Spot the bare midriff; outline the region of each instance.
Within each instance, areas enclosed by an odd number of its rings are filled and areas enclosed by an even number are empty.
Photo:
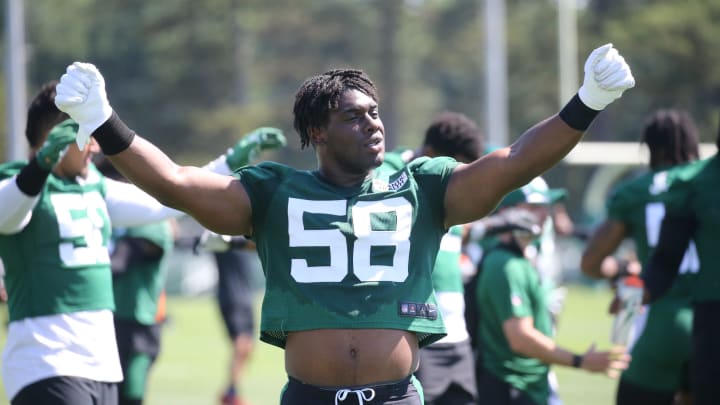
[[[415,334],[407,331],[388,329],[320,329],[289,333],[285,349],[285,364],[288,375],[307,384],[326,387],[344,387],[388,382],[401,380],[415,371],[418,365],[418,341]]]

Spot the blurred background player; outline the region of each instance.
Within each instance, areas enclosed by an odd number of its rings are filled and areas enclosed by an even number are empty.
[[[660,109],[653,113],[645,123],[640,141],[649,148],[649,170],[617,184],[607,203],[607,217],[591,235],[582,257],[581,268],[584,274],[595,278],[618,279],[644,270],[658,240],[661,222],[665,214],[664,201],[672,197],[669,190],[679,171],[672,168],[697,160],[699,156],[699,136],[692,117],[685,111],[677,109]],[[629,330],[628,345],[633,359],[628,369],[624,371],[618,386],[616,401],[618,405],[690,403],[690,389],[688,371],[691,342],[692,309],[690,303],[691,288],[699,265],[695,248],[692,244],[687,251],[672,290],[640,313]],[[627,237],[633,240],[638,263],[612,256]]]
[[[175,232],[172,220],[164,220],[148,224],[125,228],[113,227],[109,250],[113,277],[113,293],[115,301],[114,320],[118,349],[124,378],[118,389],[119,405],[139,405],[143,403],[151,367],[160,352],[163,315],[161,304],[166,276],[168,258],[173,249]],[[127,181],[106,159],[95,159],[97,167],[103,175],[117,181]]]
[[[425,398],[425,403],[429,405],[452,405],[475,404],[477,400],[473,356],[464,316],[465,308],[461,262],[461,251],[464,226],[457,225],[450,228],[442,238],[432,275],[433,286],[438,304],[447,330],[447,336],[420,350],[420,365],[415,374],[422,384]],[[399,170],[413,159],[424,156],[429,157],[446,156],[451,157],[460,162],[467,163],[478,159],[482,150],[482,133],[471,119],[463,114],[449,111],[439,114],[427,128],[422,146],[416,150],[402,149],[385,153],[385,160],[380,170]]]
[[[249,405],[248,401],[243,398],[242,391],[242,382],[249,358],[253,350],[256,337],[255,332],[255,293],[253,273],[257,258],[252,241],[240,236],[219,235],[206,229],[198,240],[197,248],[213,253],[215,259],[218,273],[218,280],[216,292],[217,304],[227,333],[232,343],[232,352],[230,361],[226,386],[220,397],[220,404],[225,405]]]
[[[0,215],[0,255],[5,265],[10,322],[2,362],[2,372],[6,395],[14,405],[46,403],[61,404],[101,403],[117,404],[117,383],[122,380],[122,371],[118,354],[113,321],[114,298],[108,248],[112,226],[134,226],[185,214],[164,206],[133,185],[105,178],[91,162],[91,156],[99,150],[93,141],[81,150],[74,143],[79,127],[55,106],[56,82],[47,82],[33,99],[28,110],[26,136],[31,148],[30,160],[0,164],[0,200],[4,203]],[[234,169],[229,166],[235,149],[231,148],[228,153],[215,160],[211,170],[228,175]]]
[[[26,135],[31,147],[30,162],[8,162],[0,167],[0,191],[4,208],[0,218],[0,254],[6,264],[10,322],[2,363],[5,391],[13,404],[51,403],[70,404],[97,402],[111,404],[117,403],[117,384],[122,377],[114,333],[112,310],[114,306],[108,249],[111,219],[121,224],[146,221],[176,214],[133,186],[127,184],[128,190],[119,190],[110,186],[90,162],[90,157],[98,148],[92,143],[82,151],[72,144],[78,127],[56,108],[54,101],[56,81],[45,84],[32,101],[28,114]],[[131,206],[141,207],[138,215],[125,215]],[[138,197],[132,203],[124,198]]]
[[[498,215],[513,215],[512,228],[503,230],[496,235],[497,241],[483,256],[476,280],[474,305],[477,311],[478,337],[482,364],[478,377],[478,396],[486,404],[510,404],[514,405],[547,404],[551,399],[552,394],[549,377],[550,365],[555,364],[578,368],[593,372],[601,372],[614,376],[627,366],[628,356],[617,349],[606,352],[596,352],[593,344],[584,355],[575,354],[558,346],[553,339],[552,322],[547,302],[548,296],[542,286],[541,275],[525,254],[526,250],[541,233],[544,220],[537,212],[537,205],[550,203],[551,195],[537,192],[529,193],[527,188],[516,190],[507,195],[498,207]],[[540,196],[544,198],[544,202],[537,201]]]
[[[571,233],[574,225],[564,208],[564,202],[567,192],[563,189],[550,189],[544,179],[538,176],[520,189],[525,194],[526,208],[522,210],[509,210],[486,217],[469,225],[464,242],[464,250],[472,257],[475,264],[475,273],[480,267],[484,252],[489,250],[499,242],[497,235],[515,227],[518,221],[522,222],[526,217],[521,213],[529,209],[537,218],[541,226],[540,235],[531,242],[524,251],[526,257],[538,271],[542,288],[546,296],[545,302],[551,315],[552,327],[552,336],[556,335],[558,321],[568,291],[563,285],[562,263],[557,240],[558,235]],[[473,334],[477,324],[478,315],[475,306],[468,306],[466,312],[471,333],[476,361],[480,361],[481,354],[479,338]],[[554,371],[550,369],[548,373],[550,384],[550,403],[554,405],[562,404],[558,395],[559,385]],[[466,280],[467,288],[466,301],[475,302],[477,275]]]
[[[717,245],[720,238],[720,195],[717,188],[720,183],[720,160],[717,153],[712,157],[678,168],[677,178],[670,187],[665,204],[667,212],[663,220],[658,243],[650,259],[647,271],[643,274],[646,290],[646,298],[653,306],[667,295],[672,295],[678,283],[683,283],[682,279],[686,277],[683,271],[687,248],[695,244],[699,265],[691,293],[691,306],[693,311],[691,360],[690,365],[690,382],[694,405],[707,405],[720,403],[720,386],[717,381],[720,370],[720,325],[718,318],[720,307],[720,273],[718,269],[720,262],[720,250]],[[715,145],[720,148],[720,130]]]
[[[253,266],[257,259],[253,243],[244,237],[221,235],[205,230],[198,240],[198,247],[213,253],[216,263],[218,274],[216,297],[219,310],[232,345],[232,353],[229,367],[227,384],[220,398],[221,405],[249,405],[241,393],[242,379],[246,370],[248,360],[254,347],[255,335],[255,320],[253,276]],[[243,137],[232,155],[232,165],[239,168],[255,160],[263,150],[270,150],[286,146],[286,140],[280,130],[268,127],[261,127]]]
[[[252,252],[234,249],[214,253],[218,272],[218,283],[216,295],[220,312],[233,347],[229,369],[227,387],[221,398],[222,405],[250,405],[241,394],[241,385],[249,357],[253,349],[256,337],[255,332],[254,300],[255,296],[252,284],[252,267],[257,259],[251,256]]]

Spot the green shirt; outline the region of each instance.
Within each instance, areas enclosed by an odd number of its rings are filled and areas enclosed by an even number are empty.
[[[658,242],[662,221],[666,212],[665,201],[681,198],[679,190],[671,187],[678,179],[687,176],[687,171],[695,166],[691,164],[687,166],[676,166],[670,169],[656,170],[651,171],[620,183],[616,187],[607,204],[608,218],[623,223],[634,242],[638,259],[645,270],[652,253]],[[666,297],[689,297],[695,280],[695,276],[699,269],[699,262],[695,246],[692,242],[680,267],[678,277]]]
[[[692,300],[697,301],[720,301],[720,249],[718,248],[720,223],[720,159],[716,155],[710,158],[683,167],[678,175],[678,180],[671,186],[672,196],[666,203],[668,211],[675,217],[684,218],[695,223],[695,231],[692,237],[696,246],[699,259],[699,269],[692,293]]]
[[[173,248],[173,239],[171,226],[169,221],[162,221],[146,225],[127,228],[119,228],[113,229],[113,239],[128,238],[141,238],[149,241],[161,248],[163,252],[161,258],[131,262],[124,272],[113,277],[113,286],[115,301],[115,317],[133,320],[145,325],[155,324],[155,319],[158,307],[158,301],[164,285],[167,259]]]
[[[503,323],[512,318],[532,317],[535,328],[545,335],[550,337],[552,332],[550,315],[546,301],[546,295],[541,285],[538,272],[528,260],[500,245],[487,252],[484,258],[477,285],[476,303],[479,313],[478,335],[481,343],[482,359],[485,370],[516,388],[524,392],[538,404],[547,404],[549,392],[547,375],[550,367],[536,358],[527,357],[512,350],[503,330]]]
[[[39,200],[32,212],[32,218],[23,230],[14,234],[0,235],[0,256],[5,264],[10,322],[26,318],[90,310],[113,309],[113,301],[110,262],[107,248],[111,229],[105,202],[106,187],[103,176],[91,165],[88,177],[80,181],[76,179],[62,179],[50,174],[39,196]],[[0,180],[15,176],[28,163],[24,162],[11,162],[0,166]]]
[[[240,169],[238,174],[252,202],[253,236],[266,278],[266,290],[261,313],[261,340],[284,348],[287,332],[327,328],[390,328],[416,332],[422,347],[444,336],[445,330],[433,293],[431,273],[444,230],[444,197],[448,180],[456,164],[454,160],[443,158],[419,158],[397,172],[374,171],[372,176],[359,186],[348,188],[337,187],[326,182],[314,172],[297,170],[271,161]]]

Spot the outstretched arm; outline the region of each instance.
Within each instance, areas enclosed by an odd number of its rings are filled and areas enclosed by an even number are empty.
[[[595,351],[594,343],[581,357],[559,346],[553,340],[536,329],[533,324],[533,318],[527,317],[519,318],[515,317],[507,320],[503,323],[503,331],[512,350],[525,356],[536,358],[547,364],[556,364],[583,369],[590,372],[604,373],[610,377],[615,378],[619,376],[620,371],[627,368],[630,358],[621,347],[616,347],[609,351],[603,352]]]
[[[194,167],[178,165],[158,148],[129,129],[112,110],[107,99],[103,77],[94,65],[76,62],[68,68],[57,87],[56,103],[59,109],[69,114],[79,125],[78,142],[81,147],[85,146],[88,134],[92,134],[110,160],[125,177],[165,205],[181,210],[192,216],[208,229],[225,234],[251,234],[251,204],[243,186],[237,179]]]
[[[581,268],[583,273],[589,277],[598,278],[611,278],[617,275],[619,271],[619,266],[617,261],[612,258],[612,255],[620,245],[624,239],[626,234],[626,229],[623,223],[613,220],[607,219],[591,235],[583,253],[581,261]]]
[[[685,253],[697,226],[694,220],[669,213],[663,219],[658,243],[649,261],[646,269],[642,277],[644,281],[646,294],[645,301],[649,302],[657,300],[671,287],[677,275]]]
[[[538,123],[528,130],[512,145],[484,156],[472,163],[458,166],[450,179],[445,198],[446,226],[471,222],[487,214],[496,206],[505,194],[521,186],[550,168],[562,159],[580,140],[584,131],[589,127],[596,115],[614,100],[620,97],[625,90],[634,86],[635,82],[629,67],[610,43],[593,50],[585,64],[585,76],[583,84],[578,93],[559,113]],[[467,190],[480,190],[473,193],[467,193]]]

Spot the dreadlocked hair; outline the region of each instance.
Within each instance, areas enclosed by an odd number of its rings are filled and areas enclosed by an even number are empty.
[[[25,135],[31,147],[36,147],[42,144],[50,131],[53,127],[69,118],[67,114],[58,109],[54,101],[56,94],[57,81],[51,81],[42,85],[41,89],[34,97],[28,109]]]
[[[646,124],[640,141],[647,144],[650,151],[650,168],[657,168],[663,164],[670,164],[675,165],[699,159],[699,136],[697,128],[693,119],[686,111],[678,109],[660,109],[650,116]]]
[[[425,132],[425,137],[424,144],[431,147],[439,154],[445,156],[463,156],[473,161],[479,158],[483,149],[483,136],[481,131],[473,120],[463,114],[455,112],[446,111],[437,115]]]
[[[321,128],[327,125],[330,111],[338,107],[341,95],[348,90],[354,89],[360,91],[378,102],[377,90],[373,82],[362,70],[350,69],[333,69],[322,74],[307,78],[297,91],[293,110],[294,118],[294,127],[301,139],[301,149],[311,145],[310,130],[314,128]]]

